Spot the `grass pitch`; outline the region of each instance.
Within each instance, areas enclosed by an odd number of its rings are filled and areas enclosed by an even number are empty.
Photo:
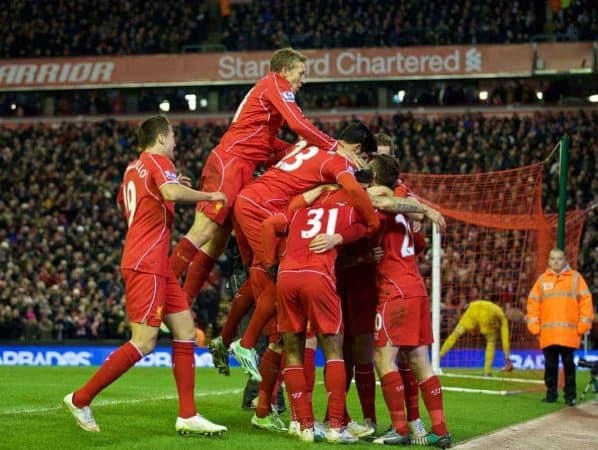
[[[226,425],[229,431],[221,437],[181,437],[173,430],[177,412],[176,388],[170,369],[152,368],[133,368],[119,380],[100,394],[93,403],[93,411],[102,433],[90,433],[80,430],[62,403],[62,397],[86,381],[97,368],[27,367],[0,367],[0,449],[82,449],[93,448],[126,449],[182,449],[191,448],[264,450],[269,449],[304,449],[306,445],[284,434],[272,434],[253,428],[250,423],[253,411],[243,411],[240,407],[246,376],[238,369],[233,368],[230,378],[219,375],[215,369],[196,369],[196,396],[199,412],[214,422]],[[533,392],[507,396],[484,395],[448,391],[443,393],[447,422],[455,443],[516,423],[549,413],[564,407],[562,400],[555,404],[540,403],[543,392]],[[321,381],[322,370],[318,368],[318,381],[314,395],[314,406],[317,418],[323,418],[326,396]],[[379,386],[376,398],[379,430],[385,430],[390,422]],[[354,386],[349,395],[349,411],[356,420],[361,420],[361,414]],[[585,373],[579,373],[577,385],[580,392],[585,385]],[[351,447],[355,449],[372,448],[372,444],[364,442]],[[460,385],[481,385],[477,380],[461,380]],[[456,384],[452,379],[441,377],[442,382],[448,386]],[[422,419],[430,426],[425,409],[421,404]],[[285,411],[282,418],[288,421],[289,415]]]

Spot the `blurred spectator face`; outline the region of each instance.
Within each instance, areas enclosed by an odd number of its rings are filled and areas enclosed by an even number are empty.
[[[553,250],[550,252],[548,265],[551,270],[558,273],[564,268],[566,262],[564,253],[560,250]]]
[[[292,91],[295,95],[305,82],[306,74],[306,68],[305,63],[299,61],[295,61],[290,69],[285,67],[282,71],[281,75],[288,80],[291,85]]]

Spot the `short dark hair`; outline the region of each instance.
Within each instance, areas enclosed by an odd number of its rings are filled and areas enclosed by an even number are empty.
[[[374,173],[374,179],[377,184],[383,185],[392,188],[398,180],[400,175],[400,167],[398,159],[389,155],[381,154],[379,155],[373,155],[373,156],[370,162],[370,166]]]
[[[139,126],[137,130],[137,138],[139,151],[142,151],[151,146],[154,145],[159,134],[165,135],[168,133],[170,124],[167,118],[163,115],[156,115],[144,120]]]
[[[271,59],[270,64],[270,71],[280,73],[284,68],[291,69],[296,61],[305,63],[307,60],[307,56],[300,52],[295,50],[291,47],[287,47],[278,50],[274,53]]]
[[[375,139],[370,129],[366,125],[359,121],[353,121],[342,130],[338,135],[338,139],[350,144],[361,144],[361,151],[367,154],[370,154],[376,152],[377,146]]]

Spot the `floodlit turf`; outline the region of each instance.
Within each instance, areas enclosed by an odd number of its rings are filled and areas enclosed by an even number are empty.
[[[199,411],[214,422],[225,425],[230,429],[223,437],[180,437],[174,430],[177,407],[175,384],[170,369],[134,368],[96,398],[93,407],[95,417],[103,432],[95,434],[80,430],[62,404],[62,398],[86,380],[96,368],[0,367],[0,448],[56,449],[118,448],[127,449],[174,449],[191,448],[263,450],[305,448],[306,445],[286,435],[273,434],[252,428],[250,421],[252,413],[240,409],[242,393],[246,378],[239,369],[233,369],[230,377],[221,376],[213,369],[198,369],[196,393]],[[455,442],[471,438],[505,426],[548,413],[563,407],[562,399],[556,404],[540,403],[541,393],[527,393],[510,396],[492,396],[476,394],[445,392],[444,397],[447,421]],[[378,386],[377,409],[380,429],[385,429],[390,421]],[[316,387],[314,403],[318,417],[322,417],[325,399],[324,389],[320,381]],[[362,419],[353,387],[349,399],[349,411],[357,419]],[[586,384],[586,373],[578,373],[578,384],[580,392]],[[362,443],[351,448],[371,448],[372,444]],[[430,424],[422,404],[422,418]],[[288,421],[288,412],[282,415]],[[321,381],[321,368],[317,375]]]

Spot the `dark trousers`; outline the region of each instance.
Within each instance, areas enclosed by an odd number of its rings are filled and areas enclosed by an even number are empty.
[[[564,393],[565,401],[576,399],[576,385],[575,376],[576,372],[573,357],[574,348],[556,345],[552,345],[543,349],[545,364],[545,368],[544,379],[547,390],[546,397],[549,400],[556,400],[558,396],[558,374],[559,354],[561,358],[564,368],[565,380]]]

